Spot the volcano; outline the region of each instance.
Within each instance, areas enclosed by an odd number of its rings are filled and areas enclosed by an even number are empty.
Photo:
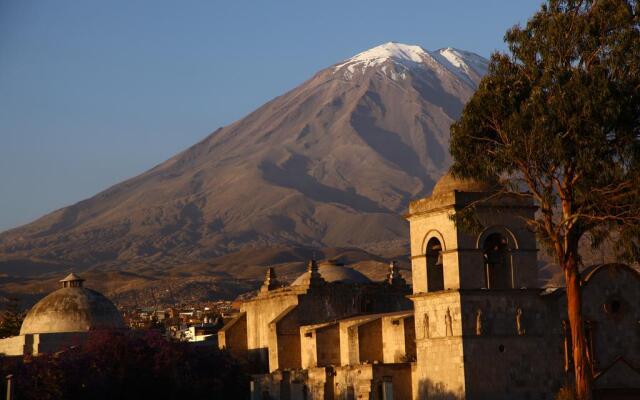
[[[33,259],[84,266],[148,263],[170,265],[202,262],[236,252],[277,246],[323,248],[341,247],[374,249],[406,242],[408,228],[402,216],[410,200],[426,195],[451,163],[448,147],[450,125],[459,115],[487,69],[488,61],[475,53],[450,48],[428,51],[418,46],[390,42],[376,47],[322,70],[294,89],[270,101],[237,122],[215,131],[198,143],[146,172],[107,189],[90,198],[51,213],[31,223],[0,234],[0,253],[4,259]]]

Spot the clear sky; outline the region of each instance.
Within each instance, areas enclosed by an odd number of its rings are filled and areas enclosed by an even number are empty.
[[[50,211],[77,202],[157,164],[310,77],[314,72],[389,40],[420,45],[429,51],[448,46],[471,51],[487,57],[495,50],[505,50],[503,35],[510,26],[527,21],[543,0],[384,0],[337,1],[233,0],[220,1],[108,0],[0,0],[0,231],[26,223]]]

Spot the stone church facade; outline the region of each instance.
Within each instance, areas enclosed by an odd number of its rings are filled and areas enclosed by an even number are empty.
[[[258,295],[242,304],[241,313],[219,332],[219,344],[237,356],[247,358],[253,370],[251,399],[553,399],[558,390],[569,382],[572,376],[571,353],[563,288],[539,288],[536,240],[523,221],[537,211],[531,202],[517,197],[495,196],[478,203],[477,215],[485,229],[476,235],[459,230],[449,216],[465,206],[487,198],[492,186],[445,175],[436,185],[430,197],[411,202],[409,212],[412,283],[411,290],[392,263],[386,282],[371,282],[343,266],[309,264],[308,271],[289,286],[280,285],[271,269]],[[640,398],[640,274],[634,269],[618,263],[590,267],[582,272],[583,310],[597,398],[603,399]]]

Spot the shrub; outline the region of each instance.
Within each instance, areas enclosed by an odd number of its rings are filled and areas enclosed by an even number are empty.
[[[168,342],[156,332],[92,332],[84,344],[63,352],[19,359],[5,358],[0,361],[0,371],[5,375],[13,373],[16,400],[91,399],[139,399],[143,398],[166,399],[240,399],[248,397],[249,380],[242,366],[227,353],[212,347],[195,347],[187,343]]]

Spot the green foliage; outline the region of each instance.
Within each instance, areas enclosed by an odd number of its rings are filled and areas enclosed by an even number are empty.
[[[499,179],[506,181],[522,195],[530,196],[541,209],[537,219],[529,222],[544,243],[552,247],[562,266],[568,256],[577,257],[577,242],[588,232],[596,246],[615,232],[620,255],[632,259],[639,256],[640,189],[640,2],[636,0],[551,0],[522,27],[516,26],[505,35],[511,54],[492,54],[488,73],[465,108],[459,121],[452,126],[451,151],[455,161],[452,170],[454,175],[486,180]]]
[[[473,204],[465,207],[455,211],[457,212],[449,214],[449,219],[455,222],[456,226],[465,231],[472,234],[478,235],[482,232],[485,227],[481,220],[478,217],[476,211],[476,206],[477,205]]]
[[[0,322],[0,338],[5,338],[19,335],[20,330],[24,317],[24,313],[20,310],[19,305],[18,299],[14,298],[10,298],[6,307],[6,308],[2,314],[2,319]]]

